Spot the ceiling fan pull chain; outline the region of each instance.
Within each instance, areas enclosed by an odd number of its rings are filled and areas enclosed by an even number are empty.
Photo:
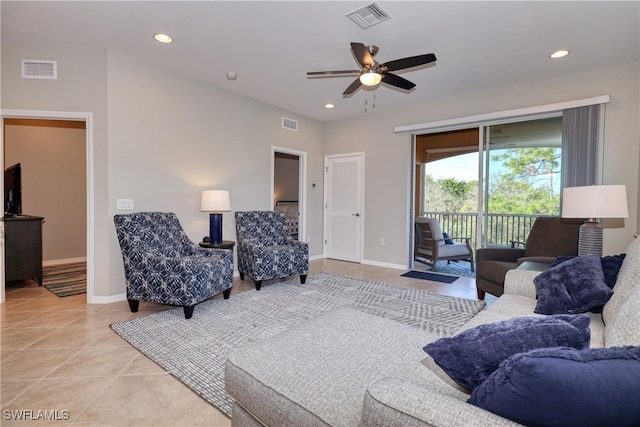
[[[375,110],[376,93],[374,90],[373,95],[372,110]]]
[[[368,92],[365,91],[365,96],[364,109],[364,113],[367,113],[368,99]]]

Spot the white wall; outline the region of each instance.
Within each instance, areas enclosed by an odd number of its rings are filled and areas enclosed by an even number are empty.
[[[639,117],[639,63],[630,64],[511,86],[506,86],[439,99],[389,112],[369,113],[356,118],[328,123],[324,140],[325,154],[366,151],[365,226],[365,238],[364,257],[367,262],[380,262],[405,265],[408,260],[409,231],[408,214],[410,171],[410,134],[393,134],[394,126],[420,123],[546,104],[610,94],[611,102],[606,106],[605,129],[604,184],[627,184],[630,212],[630,216],[625,222],[625,229],[605,229],[604,253],[621,253],[630,242],[634,233],[640,228],[638,217],[638,162],[640,142]],[[379,245],[379,237],[384,237],[386,245]]]

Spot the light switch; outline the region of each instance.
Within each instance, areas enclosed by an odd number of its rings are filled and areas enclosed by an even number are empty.
[[[134,208],[134,203],[133,199],[117,199],[117,210],[133,210]]]

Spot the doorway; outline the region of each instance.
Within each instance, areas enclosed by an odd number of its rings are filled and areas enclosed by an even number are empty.
[[[7,152],[6,127],[17,123],[23,125],[40,123],[45,128],[54,124],[68,129],[82,129],[83,134],[81,144],[82,153],[78,156],[84,170],[79,190],[75,188],[75,196],[82,199],[75,214],[81,216],[84,225],[75,239],[76,246],[81,246],[84,250],[80,252],[62,252],[55,255],[64,259],[53,260],[53,264],[58,261],[66,262],[70,260],[76,261],[81,258],[86,262],[87,302],[91,302],[93,293],[94,273],[93,260],[91,255],[93,251],[93,224],[91,220],[93,179],[92,166],[92,115],[88,113],[76,113],[12,110],[2,110],[0,115],[2,120],[2,130],[0,142],[3,149],[0,153],[0,164],[6,164],[5,157],[10,161]],[[5,277],[5,248],[4,239],[0,245],[0,255],[2,259],[0,271],[0,281],[3,285],[0,294],[0,303],[4,303],[6,298],[4,285]],[[49,200],[48,205],[60,203],[64,206],[74,195],[67,191],[66,195],[53,201]],[[52,231],[65,233],[65,226],[61,227],[51,227]],[[4,224],[0,230],[2,236],[4,236]],[[77,227],[77,223],[68,227]],[[66,229],[67,234],[72,232]],[[36,187],[42,187],[35,183]],[[77,228],[73,232],[77,234]],[[25,214],[32,213],[24,211]]]
[[[306,153],[282,147],[272,146],[272,162],[271,209],[281,211],[285,215],[288,231],[293,238],[300,241],[306,241]]]

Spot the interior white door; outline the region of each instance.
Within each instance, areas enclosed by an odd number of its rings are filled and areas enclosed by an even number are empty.
[[[362,173],[363,169],[363,154],[344,156],[327,156],[325,162],[326,184],[327,193],[325,202],[327,223],[325,238],[325,252],[327,257],[346,261],[361,262],[363,211],[362,213],[363,187]]]

